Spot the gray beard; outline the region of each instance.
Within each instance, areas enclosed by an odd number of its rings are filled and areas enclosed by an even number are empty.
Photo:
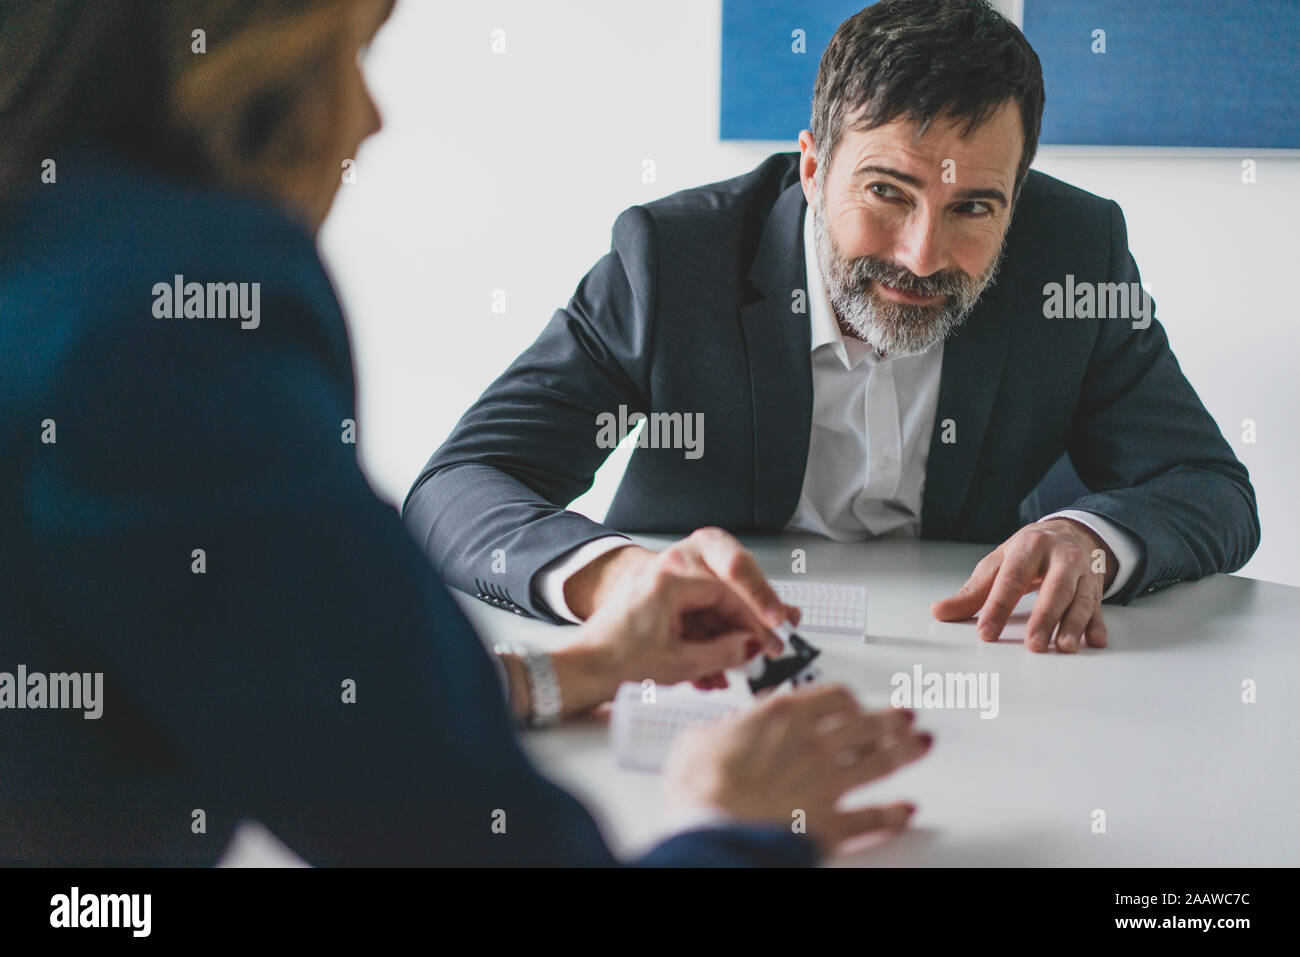
[[[956,269],[921,278],[902,267],[872,256],[849,260],[842,255],[820,210],[826,209],[824,197],[819,193],[818,209],[814,210],[814,231],[820,271],[836,316],[857,336],[890,357],[918,355],[928,351],[958,329],[973,310],[983,292],[996,276],[1005,251],[1006,233],[998,253],[977,281]],[[942,295],[946,298],[936,304],[908,304],[886,299],[872,288],[873,283],[884,283],[891,287],[923,295]]]

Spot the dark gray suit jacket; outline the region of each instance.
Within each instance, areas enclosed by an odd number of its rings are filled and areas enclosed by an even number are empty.
[[[615,221],[612,246],[531,346],[472,406],[418,477],[404,505],[405,520],[446,581],[502,608],[554,618],[533,588],[534,574],[552,558],[612,530],[678,533],[713,524],[738,532],[776,532],[788,523],[798,502],[806,465],[813,399],[808,315],[791,309],[795,290],[806,289],[802,231],[805,207],[795,153],[775,154],[748,174],[628,209]],[[1241,567],[1258,546],[1260,531],[1250,479],[1181,371],[1158,321],[1141,330],[1125,319],[1044,319],[1044,290],[1048,282],[1139,282],[1119,205],[1032,171],[1015,210],[1000,276],[945,347],[936,420],[926,471],[921,534],[926,538],[998,543],[1052,506],[1090,510],[1131,531],[1145,546],[1140,566],[1113,600],[1121,603],[1181,580]],[[636,449],[603,526],[563,508],[587,488],[608,451],[597,444],[597,415],[637,412],[704,413],[704,455],[691,459],[680,449]],[[1048,471],[1066,455],[1083,484],[1064,501],[1044,502],[1036,492]],[[956,442],[943,442],[939,422],[956,424]],[[506,570],[493,572],[496,549]]]

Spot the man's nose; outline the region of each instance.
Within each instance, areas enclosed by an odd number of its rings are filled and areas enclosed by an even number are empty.
[[[924,278],[945,268],[947,264],[938,217],[927,212],[916,211],[902,224],[896,236],[893,260],[911,271],[915,276]]]

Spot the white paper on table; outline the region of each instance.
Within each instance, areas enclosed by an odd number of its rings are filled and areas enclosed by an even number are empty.
[[[624,682],[619,688],[613,701],[610,725],[611,743],[617,763],[624,767],[653,771],[659,771],[676,736],[687,727],[712,722],[752,703],[752,696],[734,691],[701,691],[687,684],[646,689],[636,682]]]

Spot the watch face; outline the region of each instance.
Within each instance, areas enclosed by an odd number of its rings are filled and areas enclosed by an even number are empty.
[[[774,660],[764,659],[765,668],[761,676],[749,680],[751,691],[755,693],[777,686],[788,680],[795,686],[810,683],[817,680],[821,674],[820,669],[813,663],[821,651],[796,634],[791,634],[789,642],[793,654]]]

